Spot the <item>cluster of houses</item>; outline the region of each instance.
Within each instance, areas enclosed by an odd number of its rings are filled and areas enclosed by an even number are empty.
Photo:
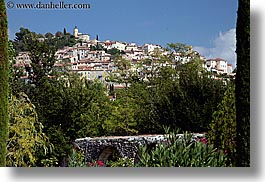
[[[56,62],[54,67],[61,70],[63,69],[68,71],[77,73],[81,78],[85,78],[89,80],[94,80],[96,79],[104,82],[109,74],[117,70],[117,67],[115,66],[113,56],[105,50],[115,49],[120,51],[124,54],[121,54],[122,58],[131,61],[132,65],[131,70],[137,71],[136,65],[140,61],[145,59],[152,58],[152,55],[159,51],[163,55],[171,54],[160,45],[150,44],[146,44],[139,46],[134,43],[128,43],[117,41],[112,41],[108,40],[104,41],[100,41],[96,39],[91,40],[89,34],[84,34],[79,32],[77,27],[75,27],[73,33],[76,39],[81,40],[72,47],[65,47],[62,49],[57,50],[55,54],[56,58]],[[233,71],[232,65],[228,64],[226,60],[220,58],[210,59],[200,56],[200,57],[204,62],[204,66],[206,70],[213,72],[217,74],[222,74],[233,75],[232,71]],[[16,58],[16,62],[15,66],[21,67],[30,66],[30,57],[27,52],[20,52]],[[188,56],[184,57],[179,53],[174,53],[175,60],[180,60],[184,63],[188,63],[193,56]],[[101,50],[97,50],[91,49],[91,46],[97,46],[99,45],[105,49]],[[190,47],[190,51],[194,51]]]

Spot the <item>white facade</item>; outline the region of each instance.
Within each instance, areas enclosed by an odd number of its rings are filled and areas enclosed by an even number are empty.
[[[217,63],[216,62],[217,66],[216,65],[217,69],[218,70],[223,73],[227,73],[227,61],[222,59],[219,59],[216,61]]]
[[[138,51],[139,50],[137,45],[134,43],[130,43],[132,44],[128,44],[125,48],[125,50],[134,51]]]
[[[107,77],[111,71],[112,70],[89,70],[83,69],[85,70],[77,70],[73,71],[75,72],[81,77],[79,78],[84,78],[88,80],[96,80],[96,79],[101,81],[104,82]]]
[[[111,45],[111,48],[115,48],[121,51],[124,51],[126,47],[126,44],[116,41],[116,42]]]
[[[209,59],[205,61],[205,63],[207,71],[210,71],[215,72],[219,74],[223,74],[228,73],[227,70],[227,61],[223,59],[219,58],[215,58],[217,59]]]
[[[228,64],[227,67],[227,74],[230,75],[231,75],[233,71],[232,64]]]
[[[79,33],[78,36],[78,38],[85,42],[88,42],[90,39],[90,35],[89,34],[85,34]]]
[[[144,44],[143,49],[146,53],[149,53],[154,52],[155,48],[156,49],[160,50],[162,47],[163,46],[152,44]]]

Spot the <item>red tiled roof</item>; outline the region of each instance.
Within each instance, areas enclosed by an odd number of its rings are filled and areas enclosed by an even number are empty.
[[[112,42],[106,42],[103,44],[108,45],[112,45]]]

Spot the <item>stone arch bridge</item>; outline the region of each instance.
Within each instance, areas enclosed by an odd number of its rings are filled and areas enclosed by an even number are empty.
[[[89,138],[91,137],[76,139],[74,145],[75,148],[81,150],[85,155],[86,162],[90,162],[98,160],[107,161],[109,157],[114,151],[117,152],[120,157],[125,158],[133,158],[137,162],[137,156],[140,145],[146,145],[148,149],[152,149],[156,144],[161,144],[167,142],[167,135],[140,135],[136,136],[115,136],[101,137]],[[198,138],[204,137],[204,134],[197,134],[192,134],[192,140],[196,140]],[[179,138],[183,137],[183,134],[176,134]]]

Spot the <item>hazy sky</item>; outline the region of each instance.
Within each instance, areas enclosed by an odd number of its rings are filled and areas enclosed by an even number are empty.
[[[63,10],[61,9],[52,10],[36,9],[19,9],[15,7],[7,10],[9,23],[9,31],[10,39],[13,39],[15,32],[18,32],[20,27],[28,28],[32,31],[44,34],[48,32],[55,33],[66,28],[68,32],[73,32],[74,25],[78,27],[80,32],[90,34],[91,38],[95,38],[98,33],[100,40],[118,40],[128,42],[134,42],[140,45],[148,43],[160,44],[165,47],[167,43],[182,43],[191,45],[203,55],[208,58],[213,57],[220,57],[235,65],[235,31],[237,15],[237,0],[164,0],[162,1],[154,0],[78,0],[74,1],[64,0],[64,3],[86,3],[91,5],[90,9]],[[59,3],[61,0],[29,0],[25,1],[19,0],[13,0],[14,3],[46,3],[48,2]],[[6,0],[6,4],[10,1]]]

